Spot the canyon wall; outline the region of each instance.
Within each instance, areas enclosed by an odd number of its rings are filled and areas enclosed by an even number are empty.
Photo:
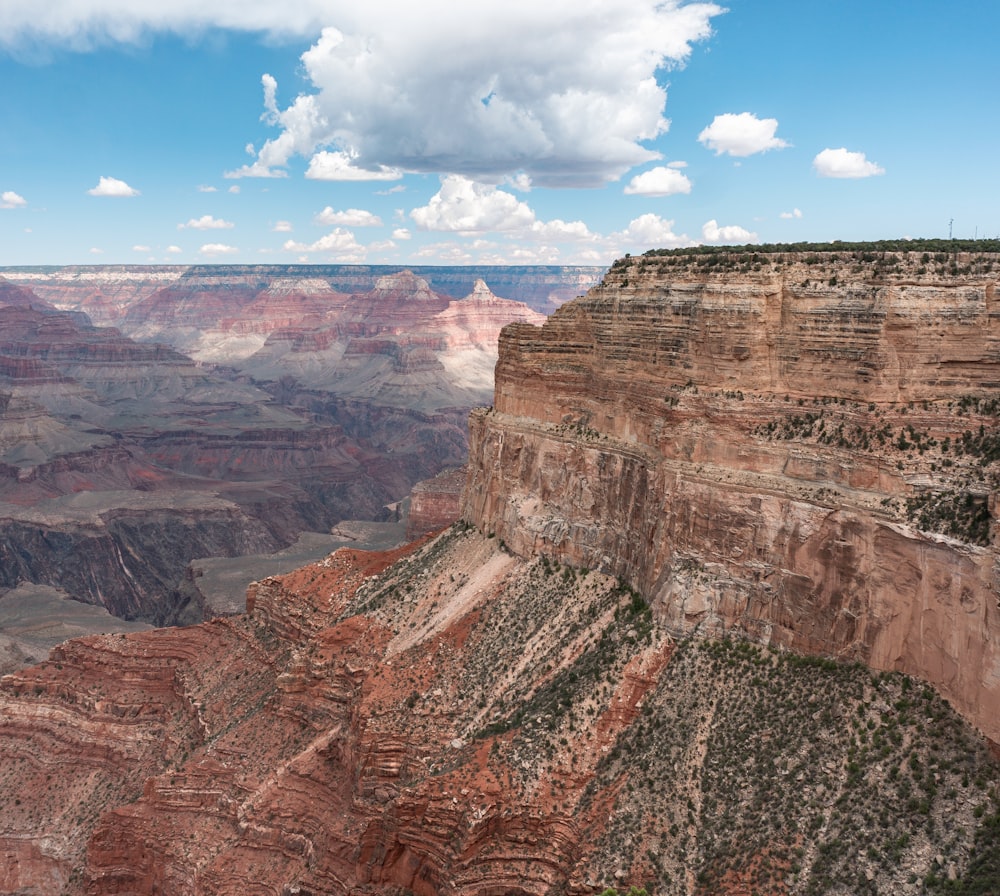
[[[318,271],[239,268],[138,268],[21,270],[24,280],[68,310],[58,310],[31,290],[0,278],[0,595],[22,582],[44,584],[123,617],[163,624],[200,622],[206,609],[185,584],[190,559],[276,552],[305,532],[323,533],[344,519],[384,519],[415,483],[466,460],[468,410],[490,399],[498,333],[507,322],[545,319],[521,303],[496,297],[481,280],[457,302],[408,271],[378,278],[366,293],[337,293]],[[84,311],[124,328],[92,325]],[[182,352],[201,346],[198,361]]]
[[[651,599],[656,613],[676,634],[739,632],[763,643],[913,674],[931,682],[994,740],[1000,740],[1000,569],[996,550],[997,418],[1000,377],[1000,317],[995,256],[958,257],[943,271],[930,270],[917,252],[886,257],[847,253],[734,255],[708,269],[704,257],[667,254],[621,260],[588,296],[560,308],[541,328],[514,324],[501,335],[494,408],[473,413],[465,518],[524,556],[542,554],[617,575]]]

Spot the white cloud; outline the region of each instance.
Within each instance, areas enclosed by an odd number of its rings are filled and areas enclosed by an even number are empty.
[[[796,207],[790,212],[783,212],[779,214],[782,219],[801,219],[803,215],[802,211]]]
[[[197,219],[190,219],[186,224],[178,224],[178,229],[214,230],[219,229],[231,229],[235,227],[234,223],[221,219],[217,219],[210,215],[205,215]]]
[[[366,251],[364,247],[358,243],[352,231],[338,227],[328,234],[310,244],[289,240],[284,243],[283,247],[285,251],[300,253],[323,253],[345,263],[349,263],[364,260]]]
[[[473,257],[462,244],[454,242],[443,242],[425,245],[413,253],[413,257],[420,258],[433,258],[443,262],[452,263],[458,263],[471,261]]]
[[[169,245],[165,251],[170,254],[180,254],[183,250],[179,247],[175,245]]]
[[[402,171],[460,173],[483,182],[523,173],[536,185],[597,186],[659,156],[644,144],[666,130],[666,92],[656,78],[660,71],[684,64],[694,43],[711,35],[711,19],[724,11],[714,3],[673,0],[611,0],[583,5],[574,0],[495,0],[466,4],[438,4],[437,8],[395,0],[359,4],[330,0],[326,29],[300,60],[313,92],[301,93],[284,109],[278,101],[278,86],[270,75],[263,80],[265,119],[279,130],[235,176],[276,176],[295,155],[310,159],[308,177],[339,180],[398,177]]]
[[[148,253],[151,251],[151,247],[146,245],[135,245],[131,248],[136,252],[144,253]]]
[[[21,196],[13,191],[5,191],[0,196],[0,208],[7,209],[19,208],[25,206],[28,202]]]
[[[382,220],[377,216],[367,210],[355,209],[348,209],[344,211],[336,211],[328,205],[314,219],[317,224],[328,226],[382,226]]]
[[[278,4],[265,0],[214,0],[210,4],[200,0],[172,0],[168,3],[138,3],[133,0],[46,0],[45,4],[32,0],[5,0],[0,6],[0,45],[14,46],[23,41],[47,41],[82,50],[113,42],[137,42],[153,31],[172,31],[187,37],[194,31],[213,27],[301,36],[316,34],[328,18],[330,3],[325,0],[299,0]]]
[[[632,249],[645,250],[651,248],[675,248],[692,245],[692,240],[686,235],[678,235],[673,232],[674,221],[664,219],[654,213],[647,213],[631,221],[627,229],[612,236],[612,240],[619,244],[623,244]]]
[[[104,250],[97,247],[93,247],[89,250],[89,254],[95,255],[99,255],[103,254]]]
[[[368,181],[399,180],[403,175],[403,171],[398,168],[379,165],[372,169],[366,169],[355,164],[357,152],[329,151],[321,151],[312,156],[305,176],[309,179],[332,181]]]
[[[758,238],[756,233],[751,232],[740,226],[736,225],[719,226],[716,220],[712,219],[705,223],[702,228],[702,236],[705,242],[714,243],[738,244],[739,245],[756,242]]]
[[[198,192],[207,193],[213,193],[217,192],[217,188],[213,186],[207,185],[199,185],[197,188]]]
[[[532,187],[531,177],[524,172],[520,172],[515,175],[509,176],[505,179],[509,185],[520,192],[530,192]]]
[[[217,243],[203,244],[200,249],[200,253],[207,256],[218,256],[222,255],[235,254],[239,252],[238,248],[224,244]]]
[[[678,161],[672,161],[667,163],[667,167],[670,168],[682,169],[688,167],[688,163],[685,161],[676,160]]]
[[[624,194],[658,197],[662,197],[677,194],[687,194],[691,192],[692,184],[688,177],[674,168],[659,166],[635,176],[624,189]]]
[[[101,176],[97,186],[87,191],[91,196],[110,197],[133,197],[139,195],[139,191],[133,188],[123,181],[112,177],[107,177]]]
[[[840,178],[862,178],[885,174],[885,169],[873,162],[868,161],[864,153],[860,152],[852,152],[843,147],[835,149],[828,148],[817,154],[812,164],[820,177]]]
[[[546,222],[539,221],[535,213],[528,205],[511,194],[492,185],[477,183],[459,175],[450,175],[443,178],[439,192],[432,197],[426,206],[411,210],[410,216],[420,229],[464,234],[503,233],[511,237],[539,242],[593,241],[597,238],[581,220],[568,222],[558,219]]]
[[[404,241],[412,238],[411,232],[406,228],[397,228],[392,233],[392,239]]]
[[[282,220],[275,222],[272,228],[272,232],[287,233],[294,231],[291,222]]]
[[[548,222],[535,222],[530,230],[523,235],[539,241],[568,242],[583,242],[596,240],[597,236],[591,232],[585,223],[581,221],[566,222],[560,219],[555,219]]]
[[[737,114],[728,113],[716,116],[710,125],[699,134],[698,140],[718,155],[726,153],[732,156],[743,157],[773,149],[779,149],[789,146],[787,142],[775,136],[778,125],[777,119],[758,119],[754,114],[745,112]]]
[[[233,185],[229,187],[227,192],[231,194],[240,194],[241,188],[237,185]]]
[[[524,203],[512,195],[493,186],[481,184],[459,175],[450,175],[443,178],[440,190],[430,200],[427,206],[414,209],[410,212],[410,216],[420,229],[426,230],[470,233],[522,231],[531,227],[535,222],[535,213]]]

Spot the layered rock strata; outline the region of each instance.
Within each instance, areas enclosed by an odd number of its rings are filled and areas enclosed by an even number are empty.
[[[835,893],[883,889],[900,894],[944,892],[950,877],[976,887],[995,858],[997,770],[985,747],[930,688],[854,666],[767,652],[746,643],[675,641],[641,598],[610,577],[536,559],[526,563],[477,531],[456,527],[431,542],[385,555],[343,550],[295,573],[262,581],[250,589],[247,615],[188,628],[68,642],[44,664],[0,680],[0,887],[17,893],[328,894],[589,894],[636,885],[660,894]]]
[[[449,526],[459,518],[462,507],[461,499],[467,477],[467,471],[464,467],[445,471],[430,479],[417,483],[411,491],[409,509],[407,517],[407,536],[411,540]]]
[[[325,532],[345,518],[385,519],[415,483],[465,460],[467,411],[491,387],[496,335],[508,320],[540,318],[521,304],[496,299],[484,289],[457,303],[435,293],[414,275],[385,279],[348,312],[326,284],[300,278],[290,285],[265,276],[188,278],[185,289],[144,272],[142,282],[108,276],[99,295],[120,300],[131,284],[145,296],[130,307],[148,312],[145,324],[199,331],[197,315],[217,315],[233,331],[260,323],[260,342],[279,330],[290,338],[253,369],[259,377],[195,362],[167,345],[135,341],[113,328],[93,326],[82,313],[57,310],[26,289],[0,280],[0,593],[25,581],[61,589],[80,601],[102,605],[118,616],[162,624],[199,622],[210,609],[185,582],[186,563],[197,557],[269,554],[291,544],[304,531]],[[461,308],[437,323],[453,304]],[[438,359],[448,351],[450,370]],[[300,329],[281,330],[290,321]]]
[[[994,257],[955,259],[965,274],[930,273],[917,256],[865,261],[862,255],[786,255],[736,257],[710,274],[697,256],[651,255],[617,262],[601,286],[557,311],[542,328],[513,324],[501,336],[494,408],[473,414],[465,517],[524,557],[539,553],[620,576],[651,599],[657,615],[677,634],[741,632],[761,642],[813,654],[860,660],[873,668],[905,671],[931,682],[994,740],[1000,740],[1000,587],[995,520],[997,413],[1000,408],[1000,320]]]

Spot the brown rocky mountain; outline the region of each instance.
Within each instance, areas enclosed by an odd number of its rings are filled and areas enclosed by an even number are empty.
[[[544,319],[523,304],[495,297],[481,281],[466,299],[452,300],[409,272],[382,277],[371,291],[348,297],[304,277],[280,279],[242,272],[185,277],[179,271],[102,272],[101,293],[77,304],[130,327],[136,337],[165,336],[184,348],[188,333],[229,346],[228,338],[255,339],[237,369],[196,361],[161,342],[138,341],[112,327],[96,327],[79,311],[57,310],[24,287],[0,280],[0,593],[25,581],[55,588],[73,598],[106,607],[114,616],[163,623],[200,621],[230,604],[205,592],[187,567],[191,559],[277,553],[308,532],[328,533],[328,552],[336,543],[329,530],[343,519],[384,519],[416,482],[464,462],[467,448],[466,414],[490,395],[498,332],[509,321]],[[47,294],[70,306],[66,293],[49,289]]]
[[[997,892],[1000,864],[995,642],[996,377],[995,256],[928,257],[847,248],[829,253],[670,253],[623,260],[588,297],[564,306],[540,328],[515,323],[502,334],[493,409],[473,415],[471,458],[460,523],[423,542],[382,555],[345,549],[299,571],[255,583],[245,614],[192,627],[68,641],[44,662],[0,682],[0,890],[19,893],[594,894],[635,885],[657,894],[985,894]]]

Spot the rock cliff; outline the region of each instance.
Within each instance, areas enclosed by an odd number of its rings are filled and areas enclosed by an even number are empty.
[[[1000,867],[1000,771],[996,762],[995,597],[996,415],[992,258],[920,259],[843,251],[837,255],[657,254],[618,263],[601,286],[536,327],[516,323],[502,332],[494,408],[475,413],[462,521],[437,536],[385,554],[343,549],[292,574],[263,579],[249,588],[246,614],[187,628],[80,639],[57,647],[46,662],[0,679],[0,890],[25,894],[202,893],[585,896],[634,885],[661,896],[991,893]],[[453,489],[445,482],[427,486],[429,516]],[[917,285],[925,301],[910,305],[899,297]],[[887,373],[887,357],[907,358]]]
[[[465,517],[523,556],[542,554],[620,576],[651,599],[656,614],[677,634],[741,632],[762,643],[814,654],[859,660],[876,669],[901,670],[931,682],[994,740],[1000,740],[1000,585],[995,522],[1000,399],[1000,316],[995,255],[949,257],[938,265],[917,253],[708,254],[655,254],[623,260],[584,298],[562,307],[540,328],[514,324],[501,337],[494,408],[473,414]]]

